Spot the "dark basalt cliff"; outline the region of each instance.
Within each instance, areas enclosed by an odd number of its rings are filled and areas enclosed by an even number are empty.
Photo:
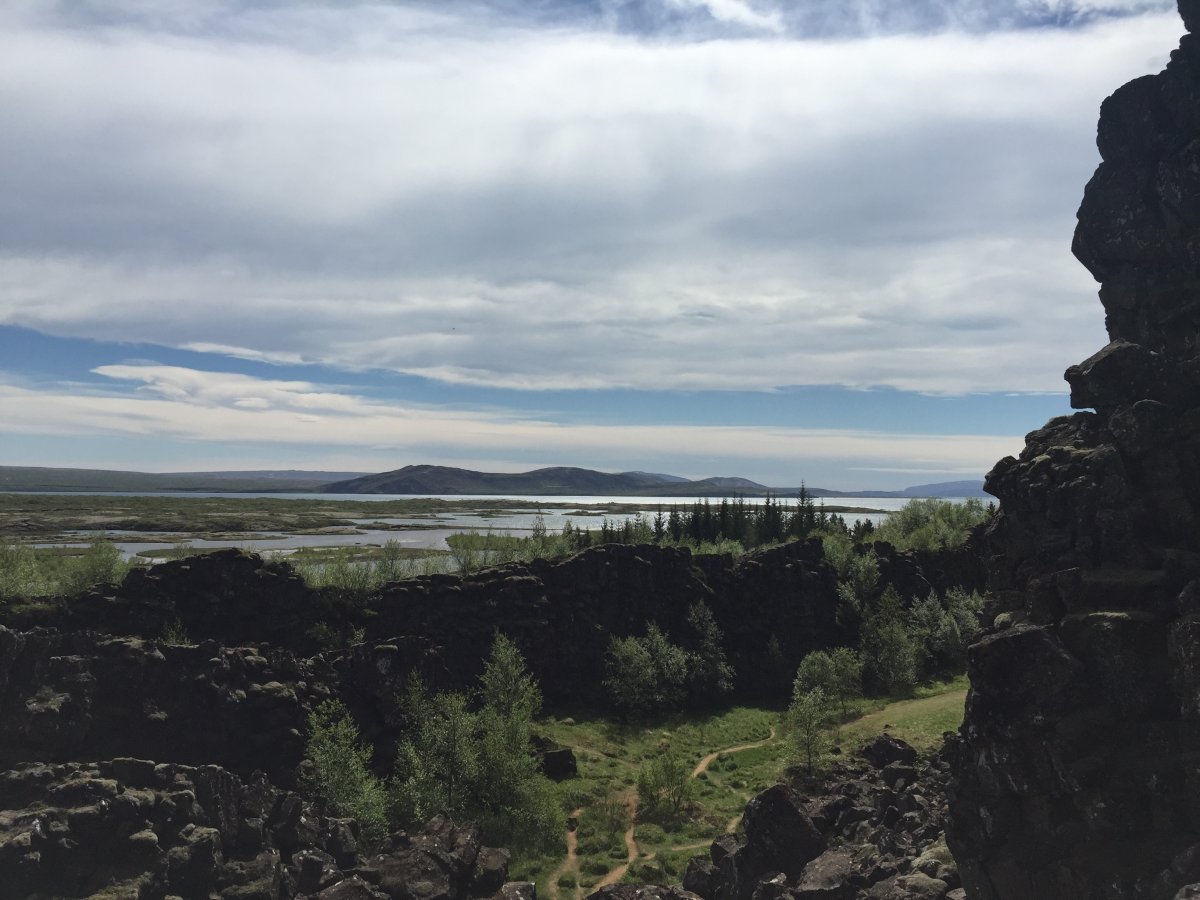
[[[986,538],[997,602],[995,627],[970,653],[971,689],[950,785],[950,840],[969,896],[983,900],[1167,898],[1200,879],[1200,87],[1199,33],[1185,35],[1165,71],[1124,85],[1103,103],[1097,140],[1103,161],[1085,190],[1073,251],[1098,280],[1111,344],[1066,372],[1076,412],[1030,434],[1020,458],[999,461],[986,485],[1002,504]],[[1188,30],[1200,29],[1200,1],[1179,3]]]

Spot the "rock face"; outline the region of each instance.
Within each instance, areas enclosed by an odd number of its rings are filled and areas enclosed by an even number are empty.
[[[368,854],[360,847],[358,827],[354,820],[328,818],[297,794],[274,787],[260,772],[245,781],[218,766],[191,767],[130,758],[99,762],[23,766],[0,774],[0,896],[15,897],[200,898],[231,900],[278,900],[300,896],[337,900],[380,900],[418,897],[451,900],[499,895],[507,877],[507,853],[481,847],[477,827],[457,827],[445,818],[434,818],[420,835],[395,834],[379,852]]]
[[[302,757],[304,720],[311,704],[329,694],[313,681],[313,666],[287,652],[265,647],[222,648],[213,641],[187,647],[87,632],[63,634],[53,630],[14,632],[0,628],[0,768],[32,760],[47,762],[135,755],[190,764],[217,763],[245,774],[259,768],[286,779]]]
[[[1098,280],[1111,344],[1066,372],[1076,413],[1029,434],[1021,457],[1001,460],[988,477],[987,487],[1002,503],[986,540],[996,597],[995,626],[970,652],[971,693],[953,767],[950,840],[970,897],[980,900],[1171,898],[1200,874],[1200,34],[1187,34],[1162,73],[1137,79],[1118,90],[1102,105],[1098,141],[1103,161],[1085,191],[1073,250]],[[1180,3],[1188,28],[1200,27],[1200,3]]]
[[[726,835],[713,842],[709,855],[691,859],[681,887],[706,900],[905,900],[946,898],[959,887],[959,876],[942,836],[946,811],[944,789],[949,763],[939,756],[920,760],[913,748],[901,741],[882,736],[861,749],[857,757],[833,764],[809,797],[782,783],[755,796],[745,808],[744,836]]]

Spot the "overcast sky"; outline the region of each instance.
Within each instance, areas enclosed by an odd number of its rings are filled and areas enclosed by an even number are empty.
[[[1106,342],[1095,283],[1068,252],[1076,208],[1096,162],[1095,121],[1101,100],[1127,79],[1161,69],[1183,30],[1171,0],[483,0],[479,2],[8,0],[0,16],[0,464],[143,469],[315,468],[378,471],[427,462],[513,472],[547,464],[748,477],[770,484],[877,489],[980,476],[1049,416],[1068,412],[1061,372]]]

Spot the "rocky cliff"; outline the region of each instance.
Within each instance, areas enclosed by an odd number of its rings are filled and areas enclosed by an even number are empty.
[[[1097,136],[1102,162],[1085,191],[1073,251],[1098,280],[1111,343],[1065,373],[1076,412],[1028,435],[1022,455],[998,462],[986,485],[1002,504],[986,538],[997,605],[993,630],[970,653],[971,690],[950,786],[950,840],[969,896],[983,900],[1170,898],[1200,875],[1200,436],[1200,33],[1185,35],[1164,72],[1127,83],[1103,103]],[[1200,1],[1180,0],[1186,28],[1200,30]]]

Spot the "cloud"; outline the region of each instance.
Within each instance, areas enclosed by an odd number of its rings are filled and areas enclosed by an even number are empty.
[[[779,33],[784,30],[782,14],[777,10],[762,12],[743,0],[667,0],[668,7],[686,10],[703,10],[718,22],[747,27],[753,30]]]
[[[152,365],[117,365],[98,368],[96,373],[114,382],[113,388],[33,387],[0,381],[0,407],[6,411],[0,434],[113,435],[220,444],[235,436],[242,444],[290,445],[385,449],[394,459],[423,457],[440,448],[451,446],[457,456],[519,455],[534,448],[544,464],[560,464],[564,458],[584,466],[632,467],[637,461],[666,455],[702,471],[708,460],[722,458],[793,470],[812,460],[833,460],[867,469],[890,466],[906,470],[979,475],[997,458],[1021,448],[1016,436],[895,434],[814,428],[729,426],[577,425],[495,411],[460,411],[376,401],[308,382],[256,379],[248,376]],[[134,394],[122,389],[125,384],[139,385]]]
[[[883,385],[930,392],[1061,390],[1061,370],[1103,343],[1102,316],[1090,278],[1067,254],[1074,208],[1096,158],[1092,138],[1098,101],[1121,80],[1159,66],[1180,30],[1175,15],[1148,15],[1064,31],[907,34],[837,41],[797,39],[785,5],[709,0],[705,16],[786,23],[786,37],[662,41],[571,26],[524,27],[495,10],[477,26],[460,4],[413,9],[361,3],[344,15],[331,5],[222,6],[224,18],[187,3],[83,7],[91,27],[69,26],[30,3],[0,21],[0,113],[7,125],[0,160],[10,185],[0,197],[0,321],[55,334],[185,347],[245,359],[395,370],[453,383],[526,388],[766,389],[799,384]]]

